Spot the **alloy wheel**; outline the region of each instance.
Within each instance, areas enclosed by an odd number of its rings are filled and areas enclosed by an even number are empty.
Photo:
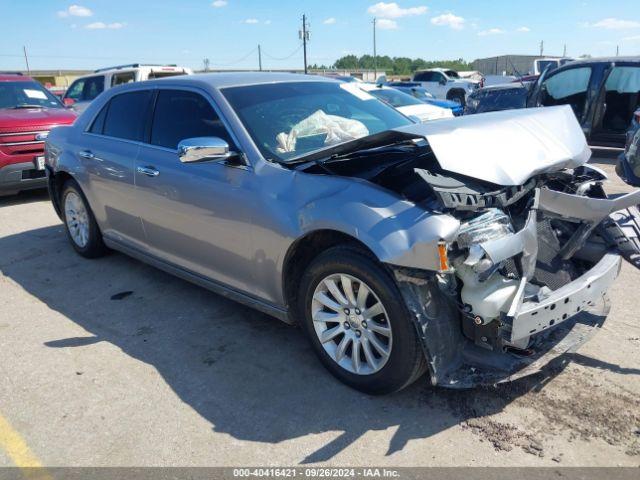
[[[390,357],[392,346],[392,331],[389,318],[384,306],[378,297],[365,282],[351,275],[340,273],[336,273],[326,277],[316,286],[311,304],[311,313],[315,333],[323,348],[333,361],[349,372],[359,375],[369,375],[377,372],[384,367]]]

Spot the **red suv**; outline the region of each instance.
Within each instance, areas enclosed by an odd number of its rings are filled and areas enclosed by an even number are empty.
[[[0,196],[15,194],[21,190],[36,188],[46,188],[46,176],[44,168],[44,141],[51,129],[56,126],[73,124],[76,114],[65,108],[58,98],[33,79],[19,74],[0,74]]]

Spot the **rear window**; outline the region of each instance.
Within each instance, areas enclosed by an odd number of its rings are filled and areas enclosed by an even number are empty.
[[[117,95],[110,100],[106,114],[103,130],[104,135],[130,140],[139,141],[143,140],[147,114],[152,93],[150,90],[144,90]]]

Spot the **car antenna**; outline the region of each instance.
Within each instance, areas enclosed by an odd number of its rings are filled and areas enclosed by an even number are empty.
[[[525,86],[523,80],[522,81],[522,76],[509,57],[507,57],[511,66],[517,75],[518,77],[518,79],[523,87]]]

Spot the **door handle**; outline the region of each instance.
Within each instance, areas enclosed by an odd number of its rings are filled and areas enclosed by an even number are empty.
[[[160,173],[158,170],[153,167],[149,166],[142,167],[142,166],[136,169],[138,173],[143,174],[150,177],[157,177]]]
[[[80,157],[85,159],[92,160],[96,158],[94,154],[91,151],[87,150],[82,150],[84,151],[80,151],[79,154]]]

